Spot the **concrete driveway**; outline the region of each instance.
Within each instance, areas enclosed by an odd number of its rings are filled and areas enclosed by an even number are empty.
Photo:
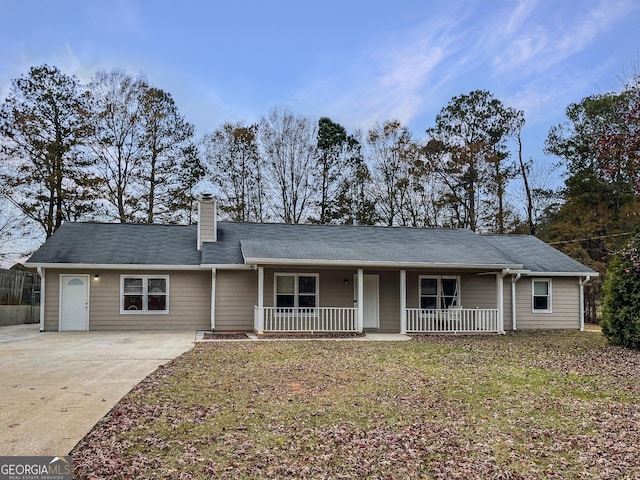
[[[75,445],[130,389],[158,367],[193,347],[195,331],[164,332],[38,332],[38,325],[0,326],[0,455],[66,455]]]

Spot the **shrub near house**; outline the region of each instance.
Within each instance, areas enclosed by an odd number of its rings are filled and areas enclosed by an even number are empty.
[[[637,236],[622,253],[611,262],[608,269],[607,276],[603,289],[603,309],[602,332],[608,339],[610,343],[640,350],[640,253],[639,248],[640,240]]]

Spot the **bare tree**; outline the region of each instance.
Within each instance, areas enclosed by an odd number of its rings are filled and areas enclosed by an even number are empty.
[[[313,200],[313,170],[312,166],[316,164],[316,150],[317,124],[308,117],[297,115],[282,107],[277,107],[261,120],[260,127],[260,142],[263,157],[266,163],[270,183],[276,191],[273,196],[273,209],[277,218],[287,223],[302,223],[310,216]]]
[[[442,185],[436,172],[437,158],[424,146],[413,143],[407,153],[406,187],[404,193],[401,210],[403,219],[403,224],[415,227],[435,227],[440,225],[441,207],[440,199],[442,192]]]
[[[402,221],[401,212],[404,195],[407,187],[407,181],[408,167],[407,158],[412,148],[412,141],[410,131],[397,120],[391,120],[382,124],[377,123],[368,131],[366,139],[369,147],[369,156],[372,166],[378,206],[381,218],[390,226]]]
[[[27,231],[24,218],[22,219],[12,211],[13,209],[6,198],[0,198],[0,260],[6,260],[12,257],[19,256],[27,252],[20,251],[22,247],[18,247],[18,241],[24,239]]]
[[[525,203],[526,219],[529,235],[536,235],[536,223],[534,219],[533,193],[529,181],[529,177],[530,165],[527,165],[523,158],[522,149],[522,129],[525,122],[524,115],[520,115],[519,117],[514,119],[514,134],[517,142],[518,150],[518,162],[520,170],[520,176],[522,177],[525,195]]]
[[[258,124],[246,126],[242,123],[226,123],[204,138],[205,157],[211,174],[211,180],[217,188],[220,199],[220,209],[235,221],[248,221],[263,222],[265,217],[264,165],[259,153],[258,134]]]
[[[135,78],[120,70],[98,71],[90,84],[93,100],[93,110],[95,133],[91,145],[97,161],[99,171],[104,181],[104,195],[108,202],[115,210],[115,216],[121,222],[134,221],[140,208],[139,202],[142,193],[137,182],[140,174],[140,168],[143,155],[144,133],[142,126],[142,111],[141,98],[147,88],[146,82],[140,78]]]

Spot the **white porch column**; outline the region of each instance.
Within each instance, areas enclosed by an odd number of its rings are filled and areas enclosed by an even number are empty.
[[[406,299],[406,270],[400,270],[400,334],[406,334],[407,328],[407,322]]]
[[[358,283],[358,289],[357,296],[358,304],[357,325],[357,329],[359,332],[363,332],[364,308],[364,276],[363,269],[358,269],[357,273]]]
[[[579,319],[580,331],[584,331],[584,318],[585,314],[584,309],[584,285],[591,279],[587,275],[584,279],[580,278],[579,281]]]
[[[264,267],[258,267],[258,308],[257,325],[255,325],[255,329],[258,334],[264,333]]]
[[[210,320],[211,324],[211,330],[214,331],[215,329],[215,317],[216,295],[216,287],[217,273],[216,268],[212,268],[211,277],[211,316]]]
[[[497,273],[496,276],[497,300],[498,320],[498,333],[504,334],[504,292],[503,283],[504,273]]]

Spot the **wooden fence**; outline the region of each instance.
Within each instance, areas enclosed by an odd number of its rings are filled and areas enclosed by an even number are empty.
[[[16,270],[8,270],[0,269],[0,305],[31,305],[39,303],[39,289],[40,281],[39,276],[35,273]]]

